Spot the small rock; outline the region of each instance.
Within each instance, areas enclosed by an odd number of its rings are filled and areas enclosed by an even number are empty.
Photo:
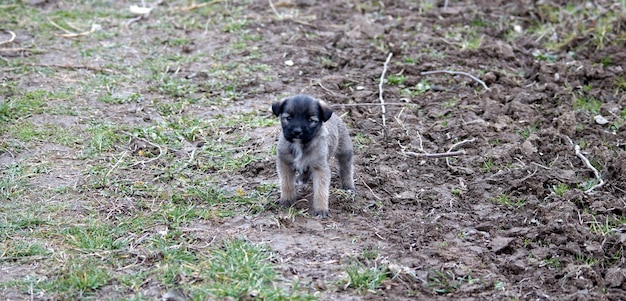
[[[293,66],[294,64],[295,63],[291,60],[288,60],[283,63],[287,66]]]
[[[537,152],[537,148],[530,142],[530,139],[529,139],[522,143],[521,148],[522,153],[527,156],[531,156],[532,154]]]
[[[497,253],[502,250],[506,248],[514,239],[515,238],[505,237],[495,237],[489,244],[488,246],[491,250],[492,251]]]
[[[626,276],[626,270],[622,269],[618,267],[614,267],[609,269],[606,274],[605,279],[609,284],[610,287],[618,287],[622,286],[622,283],[624,283]]]
[[[597,115],[593,117],[595,118],[594,119],[597,124],[603,125],[609,123],[609,122],[606,118],[601,115]]]

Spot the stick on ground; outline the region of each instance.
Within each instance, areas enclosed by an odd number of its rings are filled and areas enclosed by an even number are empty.
[[[464,75],[469,77],[479,83],[487,90],[489,90],[488,86],[481,80],[474,76],[468,73],[464,72],[457,71],[441,70],[436,70],[432,71],[427,71],[419,73],[422,75],[436,74],[443,73],[455,75]]]
[[[384,128],[386,125],[386,111],[385,104],[383,96],[383,86],[384,82],[385,74],[387,70],[389,62],[393,54],[394,53],[389,53],[389,54],[384,64],[384,67],[381,76],[379,86],[379,99],[381,104],[382,116],[382,122]]]
[[[605,182],[603,180],[599,172],[590,162],[581,152],[580,147],[579,145],[575,145],[575,155],[581,159],[585,164],[588,168],[592,170],[596,178],[599,182],[599,183],[595,185],[584,191],[584,193],[588,194],[592,192],[595,189],[600,187],[604,185]]]
[[[16,37],[16,34],[12,31],[4,29],[1,30],[4,31],[10,34],[11,36],[11,38],[7,40],[3,41],[0,41],[0,45],[6,44],[10,43],[14,41]]]

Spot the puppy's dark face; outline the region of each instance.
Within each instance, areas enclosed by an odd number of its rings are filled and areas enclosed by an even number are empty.
[[[314,139],[318,134],[323,123],[327,121],[332,115],[333,111],[325,102],[317,100],[307,95],[298,95],[273,103],[272,108],[273,113],[280,118],[284,136],[286,140],[292,143],[300,140],[304,145]]]

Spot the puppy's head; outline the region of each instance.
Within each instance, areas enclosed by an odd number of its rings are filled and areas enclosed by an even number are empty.
[[[271,104],[273,113],[281,119],[281,125],[283,130],[283,134],[286,140],[290,142],[299,141],[306,144],[317,136],[322,126],[322,124],[331,118],[333,111],[325,102],[313,98],[307,95],[296,95]]]

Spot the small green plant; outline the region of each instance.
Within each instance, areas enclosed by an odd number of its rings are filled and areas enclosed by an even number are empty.
[[[379,287],[384,280],[389,278],[389,272],[386,266],[381,266],[367,267],[358,261],[354,260],[345,268],[348,275],[348,282],[347,287],[351,287],[362,293],[366,291],[373,292]]]
[[[520,208],[524,206],[526,202],[526,200],[522,199],[516,199],[504,193],[503,193],[492,200],[495,201],[493,202],[510,207],[514,207],[519,209]]]
[[[546,266],[556,268],[560,268],[561,264],[561,263],[558,257],[553,257],[549,258],[543,259],[541,263],[540,262],[540,266]]]
[[[535,124],[523,127],[523,128],[518,131],[518,132],[524,139],[528,139],[530,136],[532,134],[536,132],[539,125],[540,124],[536,123]]]
[[[559,182],[557,185],[552,185],[552,189],[557,196],[562,197],[566,192],[570,190],[570,188],[567,184]]]
[[[591,114],[599,114],[601,109],[602,103],[601,101],[589,96],[590,97],[580,97],[576,99],[572,107],[576,110],[585,112]]]
[[[407,78],[403,75],[399,75],[390,74],[387,78],[387,83],[390,85],[403,85],[406,79]]]
[[[431,270],[428,276],[427,286],[433,289],[436,293],[441,294],[445,294],[452,293],[457,291],[461,288],[463,284],[473,284],[478,282],[482,282],[480,278],[475,278],[469,273],[465,275],[458,276],[451,271],[435,270]]]
[[[483,162],[483,164],[481,170],[484,172],[490,172],[495,168],[495,164],[491,158],[488,159]]]
[[[596,216],[592,214],[593,220],[593,221],[588,222],[590,232],[598,234],[604,236],[610,235],[615,233],[617,230],[615,221],[611,221],[609,217],[604,217],[604,222],[598,220]]]

